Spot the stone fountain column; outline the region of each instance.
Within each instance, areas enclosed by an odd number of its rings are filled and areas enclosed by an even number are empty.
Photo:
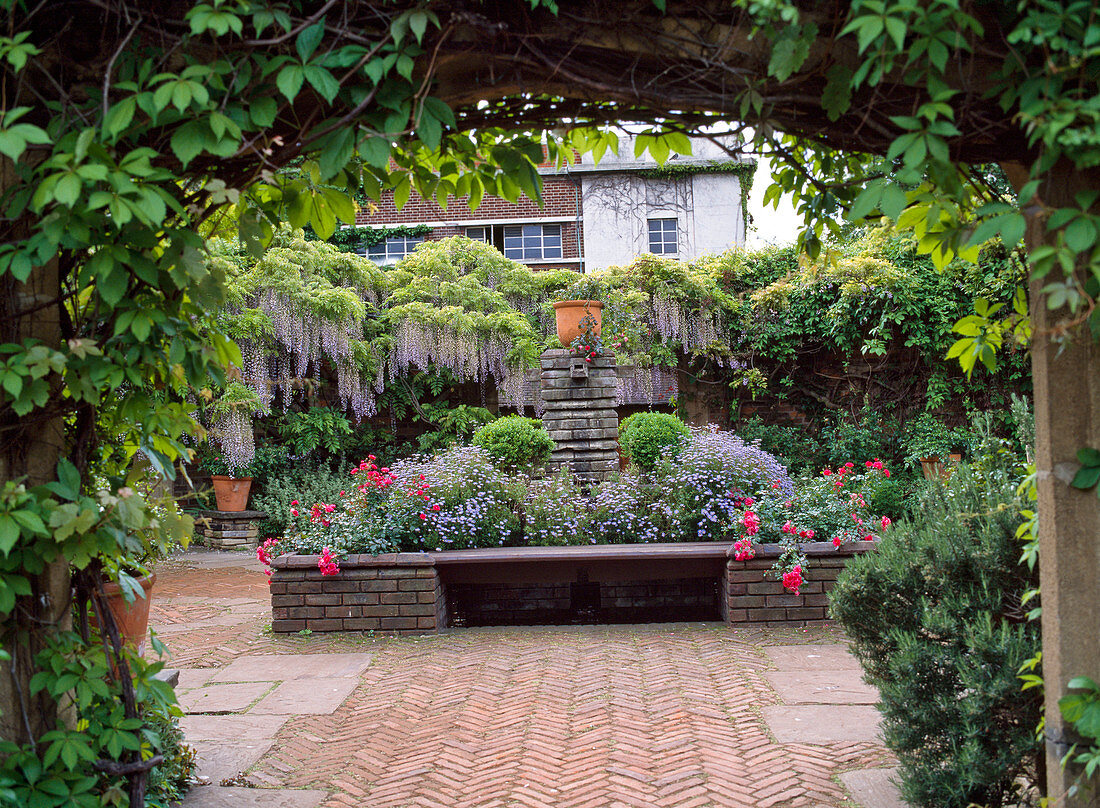
[[[615,356],[600,356],[588,362],[564,349],[551,349],[542,353],[540,391],[545,408],[542,418],[545,427],[556,444],[548,467],[553,473],[567,466],[576,478],[584,483],[592,484],[606,479],[618,469],[618,416],[616,410],[617,378]]]

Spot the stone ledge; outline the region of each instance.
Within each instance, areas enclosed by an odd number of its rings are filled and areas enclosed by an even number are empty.
[[[543,418],[553,417],[550,413],[566,411],[584,411],[593,413],[592,417],[617,417],[617,405],[615,396],[608,396],[598,399],[573,400],[565,398],[555,399],[544,399],[547,414]],[[574,414],[567,417],[576,417]]]
[[[557,405],[550,402],[562,402],[583,403],[587,407],[593,409],[601,409],[606,407],[599,402],[608,401],[612,402],[609,408],[614,408],[615,396],[615,386],[606,387],[598,386],[582,386],[578,385],[574,388],[543,388],[540,393],[541,397],[547,404],[548,408]]]
[[[856,541],[842,544],[839,548],[835,548],[831,542],[804,542],[798,544],[799,550],[808,556],[828,563],[828,556],[835,556],[846,557],[874,550],[878,541]],[[773,559],[782,554],[783,548],[777,544],[764,544],[755,546],[756,558],[764,558]],[[731,545],[728,554],[731,562],[745,564],[751,569],[753,564],[752,560],[745,562],[733,562],[736,551]]]
[[[771,625],[814,625],[827,621],[827,593],[847,560],[855,554],[875,550],[875,542],[855,542],[838,550],[828,542],[810,542],[799,546],[811,561],[798,596],[785,590],[769,569],[781,549],[778,545],[759,545],[757,558],[743,563],[728,558],[731,548],[727,542],[641,544],[490,548],[437,552],[347,556],[338,575],[323,576],[317,568],[318,557],[284,555],[274,560],[271,594],[274,631],[392,631],[400,633],[433,633],[447,626],[446,584],[466,586],[464,598],[485,591],[485,608],[463,604],[484,616],[497,612],[503,620],[526,619],[541,608],[554,620],[571,620],[572,608],[564,606],[575,584],[592,582],[602,588],[601,610],[607,618],[622,619],[627,610],[645,601],[651,606],[667,601],[669,614],[681,608],[706,605],[700,598],[709,597],[726,622]],[[664,578],[694,579],[704,590],[678,584],[680,594]]]
[[[352,554],[341,560],[341,566],[365,568],[416,567],[430,567],[435,563],[431,556],[425,553],[411,552],[409,553],[392,553],[375,555],[365,554]],[[272,560],[272,569],[292,569],[317,570],[318,555],[310,555],[285,554]]]
[[[254,510],[236,511],[199,510],[191,512],[194,516],[211,519],[217,519],[223,521],[260,520],[264,520],[270,517],[268,513]]]

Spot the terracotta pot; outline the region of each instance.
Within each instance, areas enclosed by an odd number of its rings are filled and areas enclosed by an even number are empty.
[[[941,462],[939,456],[932,456],[920,459],[923,476],[927,479],[933,479],[937,477],[946,482],[951,476],[955,465],[963,459],[961,453],[952,453],[948,455],[950,463],[946,464]]]
[[[137,650],[138,655],[143,655],[148,635],[149,614],[152,588],[156,580],[156,574],[138,580],[145,594],[144,598],[136,597],[132,603],[127,603],[119,585],[113,582],[104,583],[104,591],[107,597],[107,605],[118,628],[122,640]]]
[[[934,478],[940,476],[942,467],[938,456],[930,456],[919,460],[924,478],[929,480]]]
[[[601,327],[603,302],[588,300],[569,300],[554,302],[557,332],[559,340],[564,348],[569,348],[574,339],[583,335],[579,322],[590,312],[595,321],[594,334],[598,337]]]
[[[243,511],[247,509],[249,495],[252,478],[236,478],[220,475],[213,475],[211,479],[215,494],[218,511]]]

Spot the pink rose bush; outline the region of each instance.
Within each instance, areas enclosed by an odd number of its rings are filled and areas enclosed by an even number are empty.
[[[378,553],[391,549],[378,530],[371,527],[383,510],[388,491],[396,481],[388,468],[378,466],[372,455],[349,471],[356,484],[341,492],[338,503],[315,502],[307,508],[297,499],[291,501],[290,526],[283,537],[266,539],[257,551],[257,557],[265,566],[269,578],[272,559],[284,553],[316,554],[320,556],[318,567],[323,575],[339,574],[338,557],[348,552]]]
[[[818,475],[793,480],[793,494],[788,492],[779,480],[764,488],[753,503],[752,520],[755,527],[751,540],[762,543],[779,543],[784,549],[773,569],[788,591],[796,594],[806,578],[807,560],[798,548],[801,543],[827,540],[837,549],[849,542],[875,540],[892,525],[889,517],[872,513],[868,501],[875,488],[891,474],[878,458],[860,464],[850,462],[824,469]],[[728,521],[736,561],[753,557],[747,535],[733,535],[738,532],[739,518],[735,516]]]

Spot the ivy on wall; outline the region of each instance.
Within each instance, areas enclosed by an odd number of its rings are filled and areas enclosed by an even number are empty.
[[[659,167],[643,169],[633,173],[637,176],[649,179],[679,179],[701,174],[726,174],[736,176],[739,184],[741,209],[747,226],[752,223],[748,208],[748,201],[758,165],[757,161],[739,161],[731,160],[702,165],[678,163],[670,161]]]

